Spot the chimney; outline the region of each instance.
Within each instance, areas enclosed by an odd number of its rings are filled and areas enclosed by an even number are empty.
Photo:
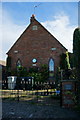
[[[30,23],[34,22],[35,19],[35,15],[33,13],[32,16],[30,19]]]

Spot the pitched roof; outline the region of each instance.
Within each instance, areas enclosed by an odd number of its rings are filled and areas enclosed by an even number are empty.
[[[31,23],[29,25],[20,36],[10,49],[6,54],[10,53],[9,52],[14,46],[22,36],[29,28],[32,23],[32,22],[36,21],[40,26],[41,24],[41,28],[42,26],[45,31],[46,29],[46,33],[47,32],[60,44],[63,48],[67,50],[55,37],[44,27],[41,23],[36,20],[34,15],[33,14],[30,20]]]
[[[35,19],[47,32],[59,43],[62,47],[64,47],[64,49],[68,50],[56,39],[44,26]]]

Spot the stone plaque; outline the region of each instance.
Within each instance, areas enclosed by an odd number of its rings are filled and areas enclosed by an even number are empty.
[[[72,84],[66,84],[65,86],[64,84],[64,89],[67,90],[72,90],[73,88]]]
[[[32,64],[32,66],[36,66],[36,64]]]

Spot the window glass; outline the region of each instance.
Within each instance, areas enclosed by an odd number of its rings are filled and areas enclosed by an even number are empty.
[[[35,24],[32,28],[32,30],[37,30],[37,26]]]
[[[37,62],[37,59],[33,58],[35,59],[32,59],[32,62],[35,63]]]
[[[49,62],[49,71],[54,71],[54,60],[51,58]]]
[[[17,66],[20,67],[21,67],[21,61],[19,59],[17,62]]]

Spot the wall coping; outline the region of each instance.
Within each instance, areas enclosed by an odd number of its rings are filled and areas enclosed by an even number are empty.
[[[67,79],[69,80],[61,80],[61,82],[77,82],[77,80],[73,80]]]

